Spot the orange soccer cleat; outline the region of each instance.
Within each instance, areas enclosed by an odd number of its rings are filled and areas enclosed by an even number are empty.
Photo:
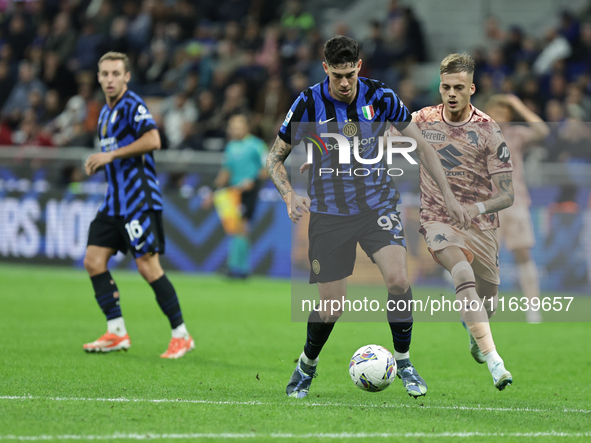
[[[128,334],[121,336],[107,332],[105,334],[93,342],[84,344],[83,349],[87,352],[100,352],[105,353],[113,351],[125,350],[126,351],[130,348],[131,344],[130,339]]]
[[[187,339],[181,338],[172,338],[169,344],[168,348],[166,352],[160,355],[161,358],[173,359],[177,359],[182,357],[188,352],[195,348],[195,344],[193,339],[189,335]]]

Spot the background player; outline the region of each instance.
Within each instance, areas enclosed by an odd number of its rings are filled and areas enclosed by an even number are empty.
[[[264,166],[264,160],[267,153],[267,147],[264,141],[250,133],[248,117],[244,114],[238,114],[231,117],[228,123],[228,135],[231,141],[227,144],[224,155],[223,165],[214,182],[215,188],[223,188],[229,186],[240,193],[242,223],[239,232],[234,233],[231,237],[227,264],[230,277],[245,278],[250,274],[249,253],[249,222],[253,217],[260,187],[261,180],[266,179],[266,170]],[[205,202],[205,206],[210,206],[211,199]]]
[[[107,332],[94,342],[85,344],[83,348],[88,352],[108,352],[122,349],[127,350],[131,344],[120,309],[118,289],[107,267],[109,258],[118,251],[127,252],[128,248],[135,258],[139,272],[154,290],[158,304],[170,321],[172,336],[168,349],[161,357],[166,358],[178,358],[194,348],[194,343],[185,326],[176,292],[161,267],[158,256],[164,252],[165,241],[162,220],[162,199],[157,179],[152,151],[160,148],[160,139],[157,127],[143,100],[126,87],[130,79],[129,60],[124,53],[108,52],[99,59],[98,80],[105,95],[106,103],[99,115],[98,129],[102,152],[91,155],[85,163],[86,174],[92,175],[104,166],[108,187],[105,199],[90,227],[84,265],[90,276],[96,299],[107,319]]]
[[[301,139],[300,129],[292,129],[293,123],[306,122],[312,124],[314,133],[329,132],[343,133],[343,127],[354,122],[367,122],[355,126],[355,133],[375,136],[382,135],[388,122],[397,123],[403,134],[418,140],[418,156],[441,188],[450,215],[468,228],[470,220],[466,211],[453,197],[442,168],[433,150],[421,137],[416,127],[406,126],[411,119],[410,113],[394,92],[381,82],[358,77],[361,63],[358,43],[348,37],[338,36],[326,42],[324,49],[325,60],[323,67],[328,79],[302,92],[291,108],[267,159],[268,172],[285,201],[290,219],[296,224],[305,212],[310,212],[309,239],[310,283],[317,283],[321,302],[346,298],[346,279],[353,271],[357,242],[380,269],[387,287],[389,300],[413,300],[408,278],[404,235],[396,205],[400,197],[389,174],[360,177],[353,175],[318,175],[319,168],[338,162],[338,150],[332,150],[324,156],[315,151],[309,175],[309,198],[295,193],[289,181],[284,162],[292,148],[292,141]],[[288,396],[300,398],[307,396],[312,379],[315,375],[319,355],[342,311],[313,310],[308,319],[306,344],[286,389]],[[412,330],[412,309],[389,312],[388,317],[394,344],[398,373],[408,394],[414,397],[425,395],[428,387],[410,362],[409,352]],[[376,158],[376,142],[361,154],[365,158]],[[389,228],[378,223],[382,218],[393,221]],[[348,165],[338,165],[344,170]],[[379,166],[387,167],[384,161]]]
[[[505,245],[513,254],[518,269],[520,286],[525,296],[531,301],[539,298],[540,288],[538,270],[530,252],[535,243],[532,220],[529,208],[531,201],[525,180],[524,173],[523,157],[526,150],[537,142],[544,140],[550,134],[550,129],[543,120],[526,106],[516,95],[493,95],[486,104],[485,110],[500,126],[510,152],[513,165],[513,182],[515,197],[513,205],[499,213],[500,221],[499,234]],[[541,309],[533,310],[530,302],[530,308],[526,313],[526,320],[531,323],[538,323],[542,321]],[[528,126],[509,124],[517,118],[523,118]]]
[[[439,189],[424,169],[420,168],[421,207],[420,212],[421,231],[435,260],[450,272],[456,289],[457,298],[466,302],[462,315],[463,322],[469,334],[472,354],[479,363],[487,363],[496,387],[501,391],[512,382],[512,375],[505,369],[503,361],[496,350],[488,320],[494,314],[498,300],[498,286],[500,282],[498,264],[498,243],[495,230],[499,225],[497,211],[509,207],[513,203],[512,168],[509,151],[499,128],[490,117],[471,105],[470,99],[475,90],[473,81],[474,61],[468,54],[451,54],[442,61],[440,67],[440,91],[443,103],[437,106],[423,108],[412,116],[427,137],[437,141],[432,143],[446,171],[447,178],[455,196],[465,205],[473,223],[467,231],[460,230],[445,211],[444,202]],[[437,137],[429,137],[429,131],[438,131]],[[493,182],[498,192],[493,195],[492,186]],[[486,311],[482,310],[481,297]]]

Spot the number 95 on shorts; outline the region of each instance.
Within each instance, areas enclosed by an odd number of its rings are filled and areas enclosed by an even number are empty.
[[[394,245],[406,247],[403,228],[400,218],[400,214],[394,206],[382,209],[365,211],[359,214],[351,215],[337,215],[317,213],[311,213],[308,235],[309,241],[310,283],[329,282],[345,278],[352,274],[356,257],[357,242],[373,262],[374,253],[386,246]]]

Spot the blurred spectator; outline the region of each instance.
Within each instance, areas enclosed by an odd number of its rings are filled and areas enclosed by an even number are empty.
[[[42,130],[42,128],[37,124],[33,110],[26,110],[17,130],[12,134],[12,143],[16,145],[29,146],[42,146],[44,147],[53,146],[50,135]]]
[[[127,29],[128,23],[126,18],[122,16],[116,16],[112,21],[109,33],[101,48],[101,54],[111,51],[127,53],[129,49],[127,38]]]
[[[425,40],[421,25],[411,8],[405,7],[404,9],[405,31],[409,54],[414,62],[423,62],[427,61],[427,53]]]
[[[216,102],[214,94],[209,90],[203,90],[198,96],[197,106],[198,110],[198,116],[196,126],[195,136],[193,139],[192,146],[196,149],[200,150],[207,149],[205,142],[206,139],[223,139],[224,135],[223,128],[220,127],[216,115]]]
[[[185,0],[177,0],[173,6],[172,13],[170,19],[179,26],[181,34],[181,39],[185,40],[191,37],[193,33],[197,17],[194,5],[196,2]]]
[[[11,75],[9,66],[6,61],[0,61],[0,109],[2,109],[10,94],[13,87],[15,83]]]
[[[149,53],[145,52],[139,57],[138,64],[138,81],[146,87],[142,88],[145,95],[155,95],[159,96],[164,94],[161,84],[169,68],[168,53],[166,44],[162,40],[158,40],[152,43]]]
[[[12,56],[14,60],[19,61],[23,60],[25,57],[26,49],[32,41],[34,37],[33,32],[29,29],[23,16],[19,14],[14,14],[9,22],[6,37],[6,43],[11,49]]]
[[[49,52],[53,52],[57,54],[59,65],[64,64],[70,56],[76,44],[76,36],[75,31],[71,28],[69,16],[64,11],[55,17],[52,29],[45,43],[45,50]]]
[[[56,90],[62,99],[67,99],[76,93],[76,88],[77,88],[74,76],[64,65],[60,63],[58,54],[54,52],[46,52],[44,56],[44,61],[41,75],[41,79],[47,88]]]
[[[174,96],[166,99],[162,106],[162,110],[164,129],[168,142],[169,149],[177,149],[186,147],[189,140],[194,133],[198,115],[198,111],[193,101],[186,92],[180,92]]]
[[[112,0],[92,0],[92,1],[87,10],[87,17],[91,19],[96,25],[98,32],[105,38],[109,35],[112,23],[116,15],[116,13],[113,7]]]
[[[127,32],[127,37],[131,50],[137,53],[147,46],[150,40],[150,35],[153,22],[152,19],[152,13],[155,1],[153,0],[149,0],[141,2],[141,6],[135,1],[128,1],[124,4],[123,11],[128,21]]]
[[[22,61],[19,66],[19,72],[18,81],[11,91],[2,109],[2,114],[13,119],[18,119],[23,111],[28,108],[29,104],[28,101],[30,93],[34,90],[39,90],[43,96],[46,90],[46,87],[43,82],[36,78],[29,62],[27,61]]]
[[[86,104],[83,97],[76,95],[68,101],[63,112],[51,122],[48,128],[53,134],[52,139],[55,144],[61,146],[79,146],[84,133],[84,123],[86,116]]]
[[[263,89],[259,91],[255,106],[255,116],[253,119],[253,127],[259,127],[263,140],[268,140],[273,139],[276,134],[276,125],[285,118],[286,109],[289,109],[291,102],[290,96],[280,77],[275,76],[268,79]]]
[[[512,26],[509,32],[507,39],[502,48],[504,60],[510,70],[515,70],[517,62],[521,59],[521,55],[523,51],[523,44],[524,36],[523,32],[520,27],[516,26]]]
[[[547,44],[535,61],[533,67],[534,72],[539,75],[545,74],[549,72],[556,61],[562,59],[567,58],[572,52],[571,47],[567,39],[561,36],[556,30],[552,29],[547,32],[546,37]]]
[[[94,71],[96,69],[96,65],[101,55],[100,51],[103,40],[102,36],[97,32],[94,24],[90,21],[84,25],[81,34],[77,39],[75,46],[70,60],[68,66],[71,71],[86,70],[90,70]]]
[[[314,17],[308,12],[303,10],[301,2],[297,0],[289,0],[286,5],[286,10],[281,19],[281,24],[283,28],[290,29],[295,29],[299,31],[306,31],[314,27],[315,23]]]
[[[45,125],[49,123],[60,114],[61,110],[59,94],[56,90],[51,89],[45,94],[44,105],[44,110],[45,112],[43,117],[39,123]],[[96,120],[94,125],[96,128]]]

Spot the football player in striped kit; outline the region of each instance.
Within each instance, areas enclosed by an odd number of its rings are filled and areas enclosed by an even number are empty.
[[[175,289],[163,271],[159,258],[166,248],[162,220],[162,197],[155,169],[153,151],[160,148],[160,137],[154,120],[141,97],[128,89],[127,85],[130,79],[129,59],[124,53],[108,52],[99,59],[98,80],[106,97],[106,103],[99,114],[98,133],[102,152],[91,155],[85,163],[86,174],[91,175],[104,168],[108,186],[104,201],[90,227],[84,265],[90,276],[96,299],[107,320],[107,332],[95,341],[84,345],[83,349],[88,352],[109,352],[129,348],[131,344],[121,312],[119,291],[107,267],[109,258],[119,251],[132,253],[140,273],[153,289],[160,308],[168,318],[172,329],[172,337],[167,351],[160,356],[166,358],[180,358],[195,347],[194,342],[186,328]]]

